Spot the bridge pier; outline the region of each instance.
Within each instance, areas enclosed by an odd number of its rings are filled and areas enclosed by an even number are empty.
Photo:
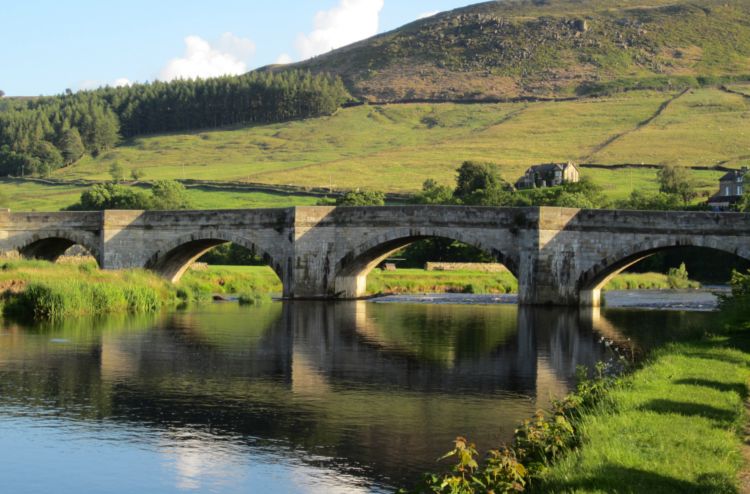
[[[24,256],[53,260],[71,245],[80,244],[93,254],[102,269],[146,268],[176,283],[191,263],[210,248],[231,241],[261,256],[282,280],[284,297],[294,298],[349,299],[365,295],[367,274],[393,253],[412,243],[431,238],[453,239],[475,247],[503,263],[518,279],[520,305],[600,306],[601,290],[614,275],[636,262],[659,251],[688,246],[705,247],[727,251],[750,260],[750,214],[733,213],[594,210],[540,207],[510,208],[454,206],[401,206],[397,207],[300,207],[253,210],[158,211],[127,211],[32,213],[0,212],[0,251],[18,250]]]

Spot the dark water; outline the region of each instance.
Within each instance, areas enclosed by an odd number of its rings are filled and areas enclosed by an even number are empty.
[[[363,302],[329,303],[271,304],[257,308],[225,303],[148,315],[120,315],[31,325],[4,320],[0,330],[0,492],[153,493],[188,492],[379,493],[410,485],[421,472],[436,469],[435,459],[448,450],[457,434],[471,439],[481,451],[511,439],[515,425],[548,404],[548,394],[561,395],[571,389],[575,368],[611,358],[601,338],[632,343],[670,328],[675,331],[708,314],[620,309],[597,310],[520,308],[511,305],[377,304]]]

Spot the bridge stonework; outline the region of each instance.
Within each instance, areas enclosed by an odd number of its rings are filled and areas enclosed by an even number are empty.
[[[301,207],[247,210],[66,212],[54,213],[0,212],[0,250],[18,250],[24,257],[54,260],[73,244],[80,244],[89,250],[103,269],[145,268],[153,270],[176,283],[191,263],[210,249],[227,241],[239,244],[259,255],[273,268],[283,283],[285,298],[356,298],[364,295],[367,274],[390,255],[409,244],[429,238],[450,238],[476,247],[502,262],[518,279],[520,304],[579,305],[600,305],[600,289],[621,270],[650,255],[667,249],[695,246],[724,250],[750,260],[750,214],[730,213],[591,210],[540,207],[512,208],[450,206],[388,206],[384,207]]]

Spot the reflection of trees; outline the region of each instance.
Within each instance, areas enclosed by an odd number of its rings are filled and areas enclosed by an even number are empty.
[[[341,457],[373,468],[366,475],[413,479],[413,474],[431,467],[435,457],[459,433],[476,439],[482,449],[510,439],[514,425],[533,414],[538,406],[529,397],[539,396],[543,407],[549,389],[560,395],[577,363],[591,364],[601,358],[602,350],[592,329],[584,327],[576,310],[518,308],[506,306],[470,307],[389,304],[296,302],[248,309],[229,304],[190,308],[186,311],[161,314],[155,319],[104,318],[87,329],[68,322],[64,328],[51,329],[15,327],[17,332],[73,341],[62,351],[23,340],[11,348],[0,338],[0,355],[12,359],[0,362],[0,369],[9,370],[19,353],[32,363],[32,371],[0,373],[0,392],[5,399],[51,407],[81,418],[110,418],[126,423],[172,431],[211,431],[209,437],[258,446],[282,444],[341,468]]]

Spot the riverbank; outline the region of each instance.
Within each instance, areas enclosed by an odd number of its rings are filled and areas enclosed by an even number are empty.
[[[395,271],[382,271],[376,268],[367,276],[367,294],[388,293],[398,294],[417,293],[440,294],[445,293],[492,294],[511,294],[518,293],[518,282],[510,272],[490,273],[479,271],[426,271],[422,269],[399,269]],[[205,271],[187,271],[181,283],[189,285],[195,289],[215,293],[238,293],[244,291],[264,291],[270,293],[280,293],[282,289],[281,282],[271,268],[266,266],[220,266],[212,265]],[[671,283],[667,275],[655,273],[627,273],[618,275],[606,285],[605,290],[668,289],[672,288],[687,289],[700,288],[700,283],[688,280],[680,280]]]
[[[142,270],[100,271],[95,263],[76,265],[55,264],[44,261],[9,261],[0,265],[0,309],[3,314],[43,317],[66,317],[124,311],[143,312],[157,309],[164,304],[177,301],[177,291],[173,286],[155,274]]]
[[[592,493],[609,492],[632,493],[719,492],[739,492],[740,474],[747,464],[743,452],[747,414],[745,406],[748,396],[747,382],[750,377],[750,338],[744,331],[728,335],[708,337],[702,340],[671,344],[649,356],[642,368],[625,377],[622,384],[614,389],[591,410],[587,411],[576,425],[580,446],[555,464],[536,481],[532,492],[557,493]]]

